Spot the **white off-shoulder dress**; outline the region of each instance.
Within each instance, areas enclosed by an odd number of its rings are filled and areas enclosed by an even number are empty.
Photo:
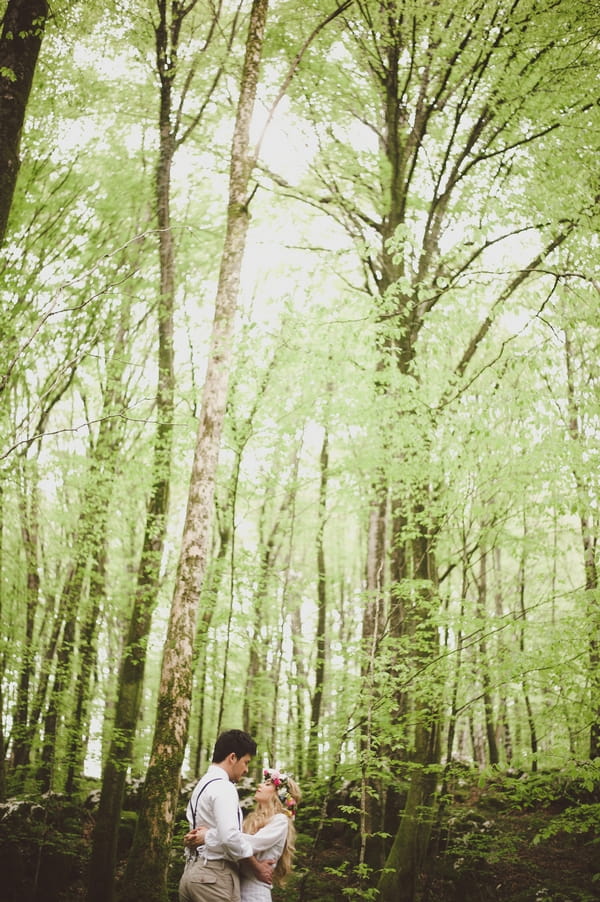
[[[254,834],[244,834],[244,840],[248,840],[252,847],[253,853],[258,860],[271,859],[276,863],[282,855],[288,835],[289,817],[283,813],[277,813],[267,823]],[[271,902],[271,887],[257,879],[248,867],[241,867],[240,874],[240,884],[241,902]],[[212,845],[215,841],[215,830],[208,830],[205,839],[205,849],[210,853]]]
[[[277,863],[283,852],[288,833],[289,817],[282,812],[274,815],[268,823],[254,834],[244,834],[244,837],[250,841],[256,859],[272,859]],[[241,902],[271,902],[271,887],[263,882],[259,881],[253,874],[242,868],[240,875],[240,882]]]

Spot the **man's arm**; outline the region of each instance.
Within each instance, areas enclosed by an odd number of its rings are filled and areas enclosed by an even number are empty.
[[[252,871],[257,879],[266,884],[271,885],[273,881],[273,871],[275,863],[275,859],[267,859],[259,860],[253,855],[240,859],[240,864],[248,866]],[[209,849],[217,840],[217,831],[203,826],[199,826],[194,831],[190,831],[184,839],[185,845],[192,848],[196,848],[201,845],[205,845]],[[247,835],[243,834],[245,840]]]
[[[275,861],[271,859],[259,860],[253,855],[249,858],[243,860],[243,864],[247,863],[252,870],[257,879],[266,884],[271,885],[273,881],[273,868]]]

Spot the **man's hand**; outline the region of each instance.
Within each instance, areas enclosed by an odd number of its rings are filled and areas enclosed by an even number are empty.
[[[262,860],[257,860],[254,856],[248,860],[257,879],[266,884],[271,885],[273,881],[273,869],[276,862],[272,859]]]
[[[196,849],[198,846],[203,845],[207,827],[200,827],[185,834],[184,839],[184,846],[191,849]]]

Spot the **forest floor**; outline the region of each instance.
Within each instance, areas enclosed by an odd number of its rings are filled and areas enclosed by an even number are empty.
[[[422,885],[414,898],[414,902],[597,902],[600,898],[600,882],[593,879],[600,869],[600,851],[598,845],[578,845],[563,836],[536,846],[531,843],[540,822],[540,814],[521,813],[515,816],[503,818],[500,829],[506,830],[514,850],[512,854],[499,856],[462,872],[451,861],[441,858],[436,861],[431,873],[423,875]],[[338,902],[350,898],[361,899],[360,890],[356,882],[339,875],[339,868],[348,855],[347,847],[337,845],[321,849],[310,857],[309,879],[297,875],[284,889],[273,891],[273,902]]]
[[[484,782],[470,773],[467,780],[459,780],[451,789],[433,837],[428,859],[409,902],[600,902],[600,787],[598,783],[565,781],[559,774],[516,778],[497,776]],[[55,801],[55,814],[60,809],[60,825],[48,808],[44,818],[52,839],[39,844],[39,829],[23,820],[10,828],[6,813],[0,812],[0,902],[86,902],[85,871],[90,849],[92,819],[88,808],[81,819],[74,801]],[[285,887],[273,889],[272,902],[340,902],[377,899],[373,878],[362,883],[356,874],[357,835],[348,818],[333,817],[326,821],[316,843],[307,804],[303,819],[299,811],[296,866]],[[177,902],[177,885],[182,861],[174,842],[168,902]],[[31,886],[31,854],[38,860],[36,886]],[[128,835],[136,818],[131,811]],[[83,832],[76,824],[87,824]]]
[[[598,902],[600,898],[600,808],[595,799],[597,793],[581,792],[544,791],[528,800],[526,792],[506,791],[506,783],[499,781],[483,786],[471,784],[456,794],[446,809],[429,858],[411,902]],[[356,854],[347,844],[339,841],[319,844],[315,850],[307,837],[300,836],[296,875],[283,891],[273,891],[273,902],[339,902],[346,899],[366,899],[374,897],[352,877],[350,866],[344,865]]]

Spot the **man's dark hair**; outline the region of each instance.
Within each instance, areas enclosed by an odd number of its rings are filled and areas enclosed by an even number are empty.
[[[213,753],[212,762],[217,763],[225,760],[231,753],[235,754],[237,758],[241,758],[247,754],[254,756],[256,753],[257,747],[256,743],[248,733],[240,730],[233,729],[224,732],[220,734],[216,741]]]

